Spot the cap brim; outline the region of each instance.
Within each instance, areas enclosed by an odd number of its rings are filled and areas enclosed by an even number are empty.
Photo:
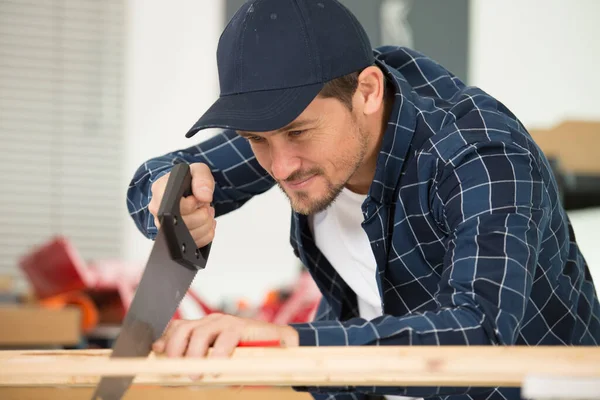
[[[298,117],[323,88],[323,82],[304,86],[284,89],[261,91],[222,96],[212,105],[187,133],[186,137],[191,137],[202,129],[213,128],[223,128],[247,131],[262,132],[281,129]]]

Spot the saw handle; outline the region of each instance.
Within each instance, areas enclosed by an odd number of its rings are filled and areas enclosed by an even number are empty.
[[[192,178],[189,165],[185,163],[179,163],[174,166],[170,173],[162,200],[158,212],[158,217],[168,245],[171,257],[175,261],[188,268],[197,270],[205,268],[210,251],[211,243],[201,248],[197,247],[190,233],[181,216],[180,207],[180,200],[184,197],[192,195],[191,184]]]

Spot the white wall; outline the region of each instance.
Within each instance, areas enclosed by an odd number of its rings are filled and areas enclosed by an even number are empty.
[[[220,0],[180,0],[173,2],[158,0],[129,0],[128,21],[129,29],[126,84],[126,119],[127,159],[123,177],[123,198],[128,183],[136,168],[147,159],[181,147],[188,147],[201,140],[203,135],[199,133],[191,139],[184,138],[185,133],[218,96],[218,78],[216,66],[216,50],[219,37],[224,26],[224,3]],[[199,273],[193,287],[212,304],[228,297],[246,296],[252,301],[258,301],[268,288],[290,282],[297,276],[298,267],[289,244],[289,205],[281,193],[276,189],[251,201],[241,209],[219,219],[217,233],[207,268]],[[146,262],[152,242],[144,238],[125,212],[126,228],[124,235],[125,260]]]
[[[594,0],[565,1],[561,0],[504,0],[500,1],[472,0],[470,20],[469,83],[480,87],[500,100],[516,114],[528,128],[547,128],[565,119],[579,119],[600,120],[600,76],[598,72],[600,63],[600,1]],[[572,212],[571,217],[578,240],[596,281],[600,283],[600,250],[596,243],[599,232],[600,208],[591,210]]]
[[[600,80],[598,72],[600,61],[600,0],[577,0],[573,1],[555,0],[505,0],[499,1],[471,0],[469,83],[480,87],[498,98],[518,115],[526,126],[547,127],[565,118],[600,119],[600,102],[596,94],[600,92]]]
[[[594,279],[597,285],[597,289],[600,295],[600,252],[598,249],[598,232],[600,225],[600,208],[584,209],[571,211],[569,215],[574,228],[578,244],[582,248],[583,254],[590,268]]]

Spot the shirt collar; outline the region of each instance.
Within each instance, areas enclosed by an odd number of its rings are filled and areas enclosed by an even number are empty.
[[[412,89],[400,72],[389,66],[381,60],[375,61],[392,84],[394,95],[394,100],[376,163],[376,168],[373,182],[369,190],[369,199],[379,204],[390,204],[393,200],[402,170],[414,132],[416,124],[414,103],[411,99]],[[371,214],[369,210],[365,210],[366,214]]]

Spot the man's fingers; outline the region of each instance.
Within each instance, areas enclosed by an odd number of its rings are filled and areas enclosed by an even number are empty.
[[[200,207],[204,205],[208,206],[213,200],[213,194],[215,186],[215,182],[209,167],[203,163],[195,163],[190,165],[190,170],[192,177],[192,195],[182,199],[180,203],[180,211],[182,215],[190,214]],[[157,218],[159,209],[170,174],[170,173],[164,175],[154,182],[151,187],[151,198],[148,206],[148,210],[154,217],[155,224],[158,228],[160,224]]]
[[[163,353],[165,350],[166,343],[164,339],[160,338],[152,344],[152,351],[159,354]]]
[[[193,331],[190,338],[185,356],[188,357],[205,357],[208,352],[208,350],[215,339],[219,335],[219,331],[213,330],[206,330],[206,328],[201,328],[199,327]],[[195,380],[200,380],[203,376],[201,373],[190,375],[190,379]]]
[[[207,355],[208,351],[212,344],[219,335],[222,334],[222,330],[221,315],[216,315],[212,318],[204,317],[204,324],[198,325],[191,334],[185,356],[190,358],[195,357],[204,357]],[[202,378],[202,373],[190,375],[191,380],[198,380]]]
[[[187,323],[178,324],[178,325],[173,331],[166,339],[166,345],[165,352],[168,357],[180,357],[184,355],[186,351],[188,344],[190,335],[197,324],[189,322]]]
[[[204,323],[197,325],[191,335],[186,353],[186,357],[205,357],[208,353],[211,346],[217,341],[221,340],[220,337],[224,335],[228,335],[228,332],[236,330],[233,324],[236,320],[221,314],[212,314],[202,319]],[[197,380],[201,378],[203,374],[195,374],[189,377],[193,380]]]
[[[186,215],[182,214],[183,220],[190,231],[192,231],[197,228],[208,224],[210,226],[214,217],[214,209],[209,206],[203,206]]]
[[[209,348],[221,332],[220,326],[216,324],[212,324],[207,326],[200,326],[195,328],[191,334],[188,346],[186,353],[186,357],[203,357],[207,355]]]
[[[206,164],[200,163],[195,163],[190,165],[190,170],[192,177],[192,192],[196,199],[201,203],[211,203],[213,199],[213,195],[215,184],[210,168]]]
[[[215,236],[216,222],[214,220],[213,227],[208,230],[204,235],[199,235],[193,234],[193,238],[195,243],[198,248],[201,248],[207,245],[213,241]]]
[[[237,329],[232,327],[223,332],[218,336],[214,342],[210,357],[226,357],[231,356],[240,341],[241,337],[241,329]]]
[[[191,214],[183,216],[183,220],[192,235],[201,236],[207,233],[213,227],[214,223],[214,209],[211,207],[204,207],[195,211]]]
[[[207,205],[200,207],[199,208],[198,203],[194,196],[187,196],[189,197],[182,198],[180,202],[180,212],[182,216],[188,215],[193,213],[200,208],[207,208],[211,207]],[[158,210],[159,206],[156,206],[155,201],[154,201],[149,204],[148,209],[153,216],[155,225],[160,229],[160,222],[158,218]],[[207,210],[206,212],[208,216],[211,212]],[[214,209],[213,214],[214,216]]]
[[[159,205],[160,200],[153,196],[148,205],[148,211],[155,217],[157,216],[158,212]]]
[[[160,340],[155,343],[154,347],[155,351],[164,349],[168,357],[193,357],[202,358],[207,356],[214,357],[230,357],[239,345],[241,340],[255,341],[264,341],[277,340],[281,343],[286,343],[289,347],[298,346],[297,332],[293,327],[275,325],[264,322],[217,313],[212,313],[198,320],[194,321],[180,321],[174,320]],[[204,371],[196,371],[192,374],[191,379],[199,379]],[[212,346],[212,351],[208,351]]]
[[[199,201],[197,202],[209,204],[212,202],[213,198],[213,191],[209,187],[204,185],[200,183],[193,185],[193,191],[194,197]]]
[[[193,196],[189,196],[181,199],[180,204],[180,212],[182,216],[187,215],[193,213],[198,209],[200,209],[198,200]],[[204,208],[209,206],[205,205]]]
[[[172,319],[168,324],[164,331],[162,336],[154,342],[152,347],[154,352],[159,353],[163,353],[165,350],[166,344],[170,336],[175,329],[178,324],[182,323],[182,320]]]
[[[162,199],[162,195],[158,195],[154,196],[154,194],[148,205],[148,210],[150,213],[155,219],[155,223],[158,227],[158,213],[160,202],[161,197]]]
[[[204,207],[195,211],[191,214],[183,216],[183,220],[191,235],[197,247],[203,247],[212,241],[214,237],[216,225],[214,217],[214,209],[211,207]]]

